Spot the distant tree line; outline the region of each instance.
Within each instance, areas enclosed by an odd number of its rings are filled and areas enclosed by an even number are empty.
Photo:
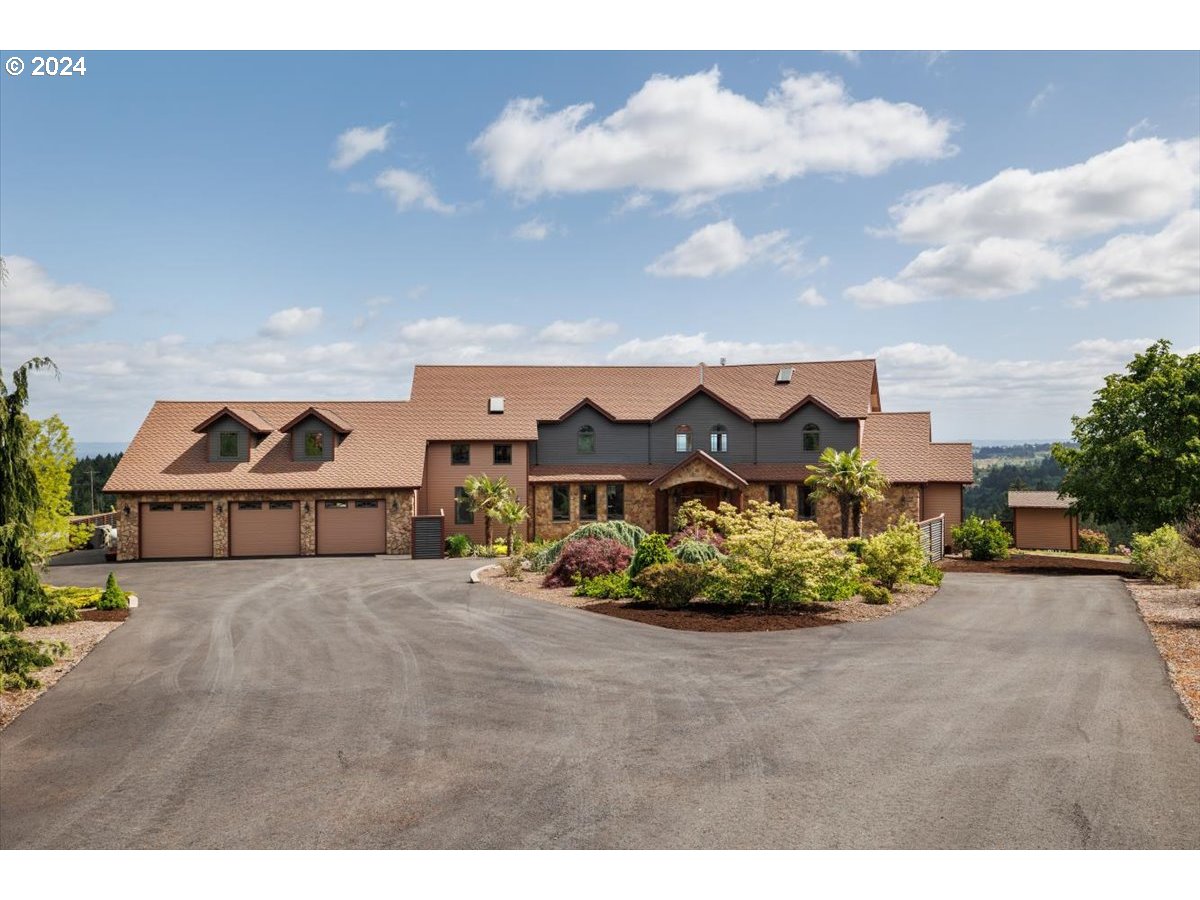
[[[1007,501],[1007,492],[1011,490],[1058,490],[1064,475],[1064,470],[1051,456],[1019,463],[1008,463],[985,467],[975,466],[975,484],[966,490],[964,498],[964,511],[967,516],[976,515],[985,518],[1010,519],[1011,515]]]
[[[71,471],[71,501],[73,513],[77,515],[106,512],[113,508],[116,500],[115,495],[102,492],[102,488],[124,454],[116,453],[84,457],[76,461]],[[95,490],[93,507],[93,484]]]
[[[1049,442],[1045,443],[1030,443],[1001,446],[981,446],[973,448],[973,458],[978,459],[1011,458],[1033,457],[1049,453],[1055,443]],[[1076,446],[1072,441],[1062,442],[1065,446]]]

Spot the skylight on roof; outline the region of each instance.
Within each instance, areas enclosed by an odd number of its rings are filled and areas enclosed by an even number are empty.
[[[792,367],[781,367],[778,371],[776,381],[777,384],[787,384],[791,382],[794,370]]]
[[[502,414],[504,411],[504,396],[494,396],[489,398],[488,405],[488,410],[489,414]]]

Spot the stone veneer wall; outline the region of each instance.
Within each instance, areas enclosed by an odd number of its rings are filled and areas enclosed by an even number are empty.
[[[584,524],[579,517],[579,483],[570,483],[570,521],[556,522],[552,520],[552,485],[547,483],[531,484],[532,494],[533,534],[539,539],[556,540],[565,536]],[[624,486],[625,520],[650,532],[655,530],[656,506],[656,491],[647,484],[626,482]],[[597,521],[606,521],[607,515],[604,491],[606,483],[598,483]]]
[[[139,559],[140,539],[140,504],[146,502],[173,502],[204,501],[213,503],[213,545],[215,558],[229,557],[229,502],[260,500],[290,500],[300,503],[300,547],[302,557],[316,554],[316,503],[326,500],[382,499],[385,504],[386,553],[394,555],[411,553],[411,516],[416,513],[416,493],[410,489],[386,490],[369,490],[298,492],[277,491],[237,492],[150,493],[135,495],[119,495],[116,504],[118,512],[118,561],[130,561]],[[130,510],[128,517],[122,511],[127,504]]]

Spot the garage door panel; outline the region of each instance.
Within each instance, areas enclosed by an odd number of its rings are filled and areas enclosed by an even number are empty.
[[[230,515],[230,552],[232,556],[298,556],[300,552],[300,503],[295,501],[243,501],[231,503]]]
[[[327,500],[318,502],[317,527],[317,553],[321,555],[366,554],[383,554],[386,550],[385,519],[385,508],[383,500]]]
[[[213,554],[213,527],[211,502],[144,503],[140,505],[139,518],[142,558],[211,558]]]

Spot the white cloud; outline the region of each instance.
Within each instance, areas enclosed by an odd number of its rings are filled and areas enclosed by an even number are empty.
[[[1114,363],[1123,364],[1131,359],[1136,354],[1142,352],[1155,341],[1151,338],[1143,337],[1114,340],[1103,338],[1082,340],[1071,345],[1070,350],[1080,357]]]
[[[541,341],[570,344],[587,344],[616,334],[620,328],[616,323],[601,320],[597,318],[591,318],[581,321],[556,320],[539,331],[537,337]]]
[[[1096,251],[1082,255],[1070,263],[1070,272],[1081,280],[1086,291],[1103,299],[1130,299],[1184,297],[1200,298],[1200,210],[1194,209],[1177,214],[1160,232],[1153,234],[1122,234],[1112,238]]]
[[[355,316],[353,320],[353,326],[357,329],[361,329],[371,322],[378,318],[383,309],[388,306],[393,302],[393,298],[386,296],[377,296],[366,299],[363,304],[366,309],[365,313]]]
[[[832,50],[824,52],[836,55],[849,62],[855,65],[860,64],[860,51],[854,50]]]
[[[323,317],[323,311],[321,307],[302,308],[298,307],[291,307],[277,312],[271,315],[260,329],[260,335],[277,338],[285,338],[303,334],[313,331],[321,324]]]
[[[1129,140],[1133,140],[1140,134],[1154,131],[1156,127],[1148,118],[1143,118],[1126,130],[1125,136]]]
[[[375,186],[390,196],[400,212],[414,208],[418,208],[447,215],[454,211],[454,206],[443,202],[438,196],[431,182],[423,176],[405,169],[389,168],[380,173],[375,180]]]
[[[639,191],[635,191],[624,198],[614,211],[618,215],[639,210],[647,207],[651,205],[653,201],[652,195]]]
[[[706,278],[726,274],[751,264],[769,263],[791,273],[801,274],[813,271],[828,264],[828,257],[823,257],[814,263],[806,263],[802,251],[803,241],[788,241],[788,231],[783,229],[748,237],[741,232],[732,221],[728,219],[702,227],[677,246],[666,252],[646,267],[648,273],[661,277],[681,277]]]
[[[478,323],[469,323],[456,316],[447,316],[422,319],[403,325],[399,332],[403,339],[414,344],[423,345],[452,345],[467,342],[503,341],[514,340],[524,334],[524,327],[507,323],[490,324]]]
[[[339,135],[335,143],[335,154],[329,165],[334,170],[344,170],[350,168],[371,153],[385,151],[389,142],[389,132],[392,126],[390,123],[374,129],[363,127],[353,127]]]
[[[793,361],[821,357],[821,351],[811,345],[800,342],[786,342],[768,343],[731,340],[710,340],[705,332],[693,334],[671,334],[649,339],[636,338],[625,342],[612,349],[605,357],[609,363],[630,364],[694,364],[702,361],[714,364],[724,357],[732,364],[740,363]]]
[[[789,74],[760,102],[721,87],[719,69],[676,78],[656,74],[617,110],[599,121],[590,121],[595,105],[586,102],[551,111],[543,98],[514,99],[472,144],[485,174],[499,187],[527,200],[548,193],[628,190],[708,197],[749,190],[814,173],[874,175],[902,161],[936,159],[952,154],[950,121],[932,118],[919,106],[876,99],[856,102],[839,79],[825,74]]]
[[[551,222],[544,221],[539,216],[519,224],[513,231],[512,236],[517,239],[527,241],[541,241],[554,234],[564,232],[562,228]]]
[[[803,291],[797,299],[797,302],[801,305],[812,307],[822,307],[828,305],[828,300],[815,288],[810,286]]]
[[[1200,182],[1200,139],[1171,142],[1152,138],[1127,143],[1076,165],[1034,173],[1026,169],[1007,169],[980,185],[940,184],[909,194],[889,210],[894,223],[891,233],[902,240],[936,244],[972,241],[994,236],[1034,240],[1060,240],[1107,232],[1123,226],[1165,218],[1191,206]]]
[[[110,296],[106,292],[81,284],[60,284],[50,277],[44,268],[33,260],[22,256],[6,256],[4,261],[8,277],[0,286],[0,324],[6,327],[43,324],[72,317],[83,317],[104,315],[111,312],[114,306]]]
[[[1064,264],[1060,252],[1039,242],[997,238],[988,238],[976,244],[954,244],[923,251],[902,270],[895,279],[878,278],[846,289],[845,296],[863,307],[902,305],[934,299],[993,299],[1029,292],[1048,280],[1064,277]]]
[[[1058,91],[1055,83],[1047,83],[1033,98],[1029,104],[1028,110],[1030,114],[1036,114],[1054,92]]]

